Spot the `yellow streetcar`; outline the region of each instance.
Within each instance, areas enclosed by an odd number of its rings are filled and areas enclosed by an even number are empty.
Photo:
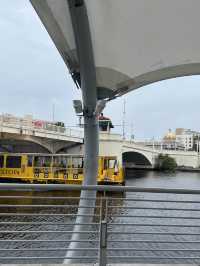
[[[83,156],[79,155],[59,154],[34,154],[30,153],[22,154],[12,154],[10,153],[6,154],[0,153],[0,180],[3,179],[19,180],[27,182],[36,183],[54,183],[77,184],[81,184],[83,180],[83,172],[84,160]],[[100,184],[124,184],[124,176],[122,167],[120,167],[116,156],[99,156],[99,164],[97,182]]]

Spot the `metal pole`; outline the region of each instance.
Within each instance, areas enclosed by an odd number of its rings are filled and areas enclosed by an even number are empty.
[[[107,220],[108,204],[108,200],[106,197],[106,193],[104,190],[104,195],[102,199],[101,197],[101,201],[100,226],[99,231],[100,235],[99,244],[99,266],[106,266],[107,264]]]
[[[95,110],[97,102],[96,76],[96,72],[94,63],[93,52],[89,23],[85,4],[84,0],[68,0],[69,7],[72,20],[72,24],[74,31],[80,67],[81,83],[84,111],[83,110],[84,120],[84,185],[97,185],[98,165],[98,154],[99,144],[98,137],[99,131],[97,118],[95,114]],[[96,200],[87,200],[87,198],[96,197],[96,191],[89,191],[85,190],[81,192],[81,199],[78,206],[95,206]],[[94,214],[94,208],[78,208],[78,214]],[[92,218],[87,216],[77,216],[76,223],[89,223]],[[74,232],[83,231],[85,227],[82,225],[74,225]],[[68,248],[79,248],[80,243],[72,241]],[[77,234],[72,234],[72,240],[77,240],[81,238],[81,235]],[[69,251],[67,254],[68,257],[75,255],[76,251]],[[69,259],[67,262],[71,262]]]
[[[99,256],[99,266],[106,266],[107,264],[107,222],[108,221],[105,220],[101,221],[100,226],[100,239]]]

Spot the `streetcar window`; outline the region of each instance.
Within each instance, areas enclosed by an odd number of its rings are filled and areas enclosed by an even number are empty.
[[[83,168],[83,158],[81,157],[74,157],[73,156],[72,161],[73,168]]]
[[[32,167],[33,160],[33,156],[28,156],[27,161],[28,159],[27,164],[27,166],[30,167]]]
[[[106,170],[108,167],[108,160],[106,158],[104,161],[104,169]]]
[[[49,156],[36,156],[34,162],[34,166],[37,167],[50,167],[51,165],[51,157]]]
[[[62,168],[66,168],[67,161],[66,160],[64,157],[61,157],[60,159],[60,163],[59,161],[60,165],[58,165]]]
[[[48,156],[46,156],[44,160],[44,167],[50,167],[51,165],[52,157]]]
[[[7,156],[6,161],[6,167],[9,168],[21,168],[21,156]]]
[[[56,156],[54,157],[53,158],[53,167],[66,168],[66,166],[67,162],[65,157]]]
[[[4,160],[4,156],[0,156],[0,168],[3,168]]]
[[[115,168],[116,160],[112,159],[111,159],[109,160],[108,161],[108,168],[113,169]]]
[[[66,166],[67,168],[71,168],[72,164],[71,166],[72,162],[71,157],[65,157],[64,159],[66,163]]]
[[[114,169],[117,163],[118,162],[114,159],[105,159],[104,162],[104,167],[105,171],[107,169]]]
[[[53,167],[58,167],[59,165],[59,157],[53,157]]]

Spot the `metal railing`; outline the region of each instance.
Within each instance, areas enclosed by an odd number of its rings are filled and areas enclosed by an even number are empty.
[[[41,120],[37,120],[30,118],[23,118],[17,117],[7,114],[1,114],[0,117],[0,131],[2,131],[2,128],[5,127],[21,130],[26,130],[26,133],[30,132],[28,133],[32,134],[34,130],[35,131],[42,132],[48,132],[52,134],[63,136],[68,136],[76,138],[83,138],[84,137],[83,130],[76,128],[64,127],[56,125],[51,122]],[[110,131],[106,132],[100,131],[100,139],[103,140],[121,141],[123,140],[122,135],[115,133],[111,133]],[[127,141],[128,143],[131,141]]]
[[[11,128],[24,130],[32,132],[36,131],[45,132],[49,132],[52,134],[56,134],[78,138],[83,138],[83,132],[82,130],[74,129],[67,127],[58,126],[52,123],[46,121],[29,119],[16,117],[11,115],[6,115],[2,114],[4,115],[0,115],[0,128],[7,127]]]
[[[87,186],[42,184],[44,185],[22,184],[0,184],[0,263],[62,263],[66,258],[81,263],[98,263],[102,266],[113,263],[200,263],[200,190],[178,189],[144,188],[113,186]],[[76,255],[72,257],[67,257],[67,251],[71,251],[69,247],[77,213],[81,189],[98,191],[94,213],[91,222],[82,224],[84,230],[75,233],[81,235],[80,239],[74,241],[79,242],[79,247],[74,250]],[[91,206],[80,206],[87,209]],[[94,201],[94,197],[88,200]]]

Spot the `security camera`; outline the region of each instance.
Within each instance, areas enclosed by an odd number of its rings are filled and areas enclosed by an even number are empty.
[[[107,101],[105,100],[99,100],[97,103],[95,111],[95,115],[98,116],[101,112],[102,114],[103,109],[105,108],[106,104]]]
[[[83,113],[83,108],[81,100],[73,100],[73,106],[76,113],[76,114],[80,114]]]

